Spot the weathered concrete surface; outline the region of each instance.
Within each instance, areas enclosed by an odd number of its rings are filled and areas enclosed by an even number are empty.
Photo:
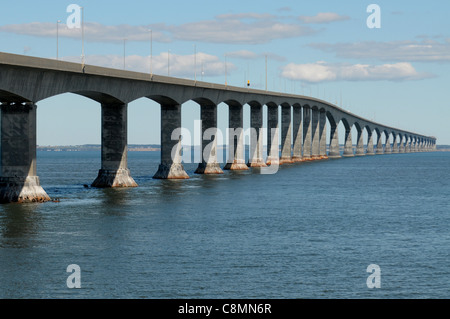
[[[399,147],[399,153],[405,153],[405,137],[402,135],[398,135],[400,136]]]
[[[213,104],[207,103],[200,103],[201,118],[201,122],[202,136],[201,140],[202,158],[202,162],[198,166],[195,172],[197,174],[223,174],[223,170],[221,169],[217,159],[217,106]]]
[[[303,107],[303,160],[305,161],[309,161],[313,158],[311,158],[312,152],[312,137],[311,116],[311,108],[307,107]]]
[[[365,153],[364,146],[363,133],[362,129],[360,129],[356,132],[358,132],[357,139],[356,151],[355,155],[358,156],[363,156],[367,155]]]
[[[130,172],[128,168],[120,168],[112,170],[104,169],[100,169],[97,177],[94,181],[91,186],[97,188],[103,188],[126,187],[137,187],[138,185],[131,176]]]
[[[245,161],[244,152],[243,119],[243,106],[238,103],[231,103],[230,101],[229,106],[229,145],[228,143],[229,153],[227,162],[223,169],[226,170],[247,170],[249,169]]]
[[[367,140],[367,148],[366,155],[375,155],[374,150],[373,136],[373,132],[372,130],[368,130],[367,133],[368,133]]]
[[[311,132],[312,136],[311,137],[312,141],[311,142],[311,160],[316,160],[320,159],[320,135],[319,116],[319,112],[315,107],[313,110],[312,108],[311,125]]]
[[[19,202],[43,202],[51,200],[48,195],[40,185],[38,176],[36,174],[36,105],[33,103],[2,103],[1,108],[1,142],[0,155],[1,167],[0,190],[0,203]]]
[[[397,139],[397,135],[394,134],[393,136],[394,136],[393,144],[392,149],[392,153],[399,153],[399,149]]]
[[[302,152],[303,141],[302,140],[303,126],[302,115],[302,110],[300,105],[297,104],[293,106],[292,115],[293,119],[292,123],[293,127],[293,150],[292,161],[295,162],[301,162],[303,161]]]
[[[392,152],[392,145],[391,147],[390,137],[388,133],[385,133],[385,140],[386,138],[384,152],[386,154],[391,154]]]
[[[278,109],[278,105],[267,105],[267,116],[268,130],[267,134],[268,138],[267,143],[268,156],[266,160],[266,165],[279,165],[279,132]]]
[[[330,127],[330,141],[329,152],[328,157],[334,159],[341,158],[340,151],[339,141],[338,126],[334,124],[333,126],[333,123]]]
[[[282,128],[281,131],[281,156],[279,161],[280,165],[284,164],[293,163],[292,158],[292,143],[291,136],[292,132],[291,115],[291,105],[282,104],[281,107],[281,116],[282,114],[281,123]]]
[[[163,103],[161,105],[161,163],[156,173],[152,178],[159,179],[188,179],[189,177],[187,173],[186,173],[182,164],[181,129],[181,105],[177,104]]]
[[[137,187],[138,185],[131,176],[127,164],[128,153],[127,134],[127,104],[102,104],[101,121],[101,136],[102,140],[101,149],[101,160],[102,166],[97,177],[92,184],[92,187],[102,188],[117,187]]]
[[[384,152],[382,142],[382,137],[380,133],[378,133],[377,136],[377,141],[376,154],[379,155],[384,154]]]
[[[350,128],[346,128],[345,137],[344,151],[343,156],[346,157],[352,157],[354,156],[353,147],[351,130]]]
[[[0,203],[9,203],[16,202],[20,203],[35,202],[45,202],[51,200],[40,184],[38,176],[27,176],[25,177],[0,177]]]
[[[319,155],[320,159],[326,159],[328,158],[327,153],[327,147],[326,143],[327,135],[326,137],[327,132],[326,125],[326,114],[324,111],[320,111],[319,118],[319,133],[320,137],[319,146]]]
[[[251,110],[250,127],[255,129],[251,133],[249,162],[247,163],[248,167],[265,167],[267,166],[264,160],[263,155],[263,116],[262,107],[259,103],[251,106]]]

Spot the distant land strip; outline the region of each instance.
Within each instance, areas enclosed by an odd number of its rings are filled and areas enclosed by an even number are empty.
[[[101,152],[101,144],[86,144],[84,145],[77,145],[55,146],[37,146],[37,151],[58,152],[66,152],[89,151],[94,151]],[[157,152],[161,150],[161,146],[157,144],[128,144],[128,151],[135,152]],[[436,151],[450,152],[450,145],[437,145]],[[218,145],[219,149],[226,147]],[[247,147],[249,145],[244,145]],[[198,145],[194,147],[199,147]],[[340,146],[343,148],[343,145]],[[182,146],[185,148],[186,146]]]

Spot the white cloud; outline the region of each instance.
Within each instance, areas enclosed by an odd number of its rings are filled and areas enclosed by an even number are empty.
[[[196,69],[197,79],[200,79],[202,68],[204,72],[204,76],[211,77],[225,75],[225,63],[216,56],[200,52],[197,53],[196,58],[192,55],[180,55],[166,52],[160,54],[152,57],[152,70],[154,74],[164,75],[168,75],[168,64],[170,69],[170,76],[189,78],[194,78]],[[86,58],[86,64],[119,69],[123,69],[124,57],[119,55],[88,55]],[[150,72],[150,56],[129,55],[125,57],[126,70],[146,73]],[[63,57],[62,60],[80,63],[80,56],[75,57]],[[227,62],[227,67],[230,71],[237,68],[233,63]]]
[[[432,77],[429,73],[418,73],[413,66],[409,63],[404,62],[392,64],[375,65],[361,64],[335,64],[323,62],[317,62],[306,64],[296,64],[292,63],[285,66],[282,70],[282,76],[292,80],[298,80],[312,83],[332,81],[379,81],[381,80],[396,81],[417,80]]]
[[[239,43],[252,44],[267,43],[276,39],[294,38],[313,34],[318,32],[306,26],[302,26],[298,23],[288,23],[271,14],[245,13],[238,14],[226,14],[218,15],[214,19],[176,25],[169,25],[162,23],[142,26],[122,25],[103,25],[99,23],[89,22],[84,22],[84,32],[86,41],[109,42],[118,42],[126,38],[131,41],[149,41],[151,28],[154,41],[165,42],[176,40],[217,43]],[[56,37],[56,23],[41,22],[25,23],[0,26],[0,32],[7,32],[16,34],[46,37]],[[62,22],[59,26],[59,33],[60,37],[81,38],[81,30],[76,28],[69,28]]]
[[[267,43],[273,40],[278,39],[294,38],[313,34],[317,32],[310,28],[294,23],[287,23],[282,21],[278,21],[276,17],[268,14],[255,14],[248,13],[244,14],[232,14],[220,15],[211,20],[207,20],[185,24],[178,26],[167,26],[166,31],[170,32],[175,39],[191,41],[199,41],[215,43],[237,43],[254,44]]]
[[[336,13],[328,12],[324,12],[322,13],[318,13],[317,15],[313,16],[300,16],[298,19],[304,23],[309,24],[318,24],[329,23],[339,21],[349,20],[350,18],[347,16],[340,15]]]
[[[254,60],[255,59],[264,58],[266,57],[266,55],[269,60],[283,61],[287,60],[285,58],[276,54],[272,53],[256,53],[251,51],[245,50],[239,50],[241,51],[236,51],[230,52],[226,54],[228,57],[240,59]]]
[[[157,31],[158,25],[146,26],[139,26],[121,25],[111,26],[103,25],[98,23],[86,22],[84,25],[84,33],[86,41],[108,42],[121,42],[125,38],[131,41],[150,41],[150,29],[154,29],[151,36],[154,41],[165,42],[169,42],[170,40],[164,32]],[[43,37],[55,37],[57,29],[56,23],[38,22],[31,23],[0,26],[0,32],[6,32],[23,35],[27,35]],[[80,39],[81,37],[81,28],[68,28],[66,24],[60,23],[58,27],[58,32],[60,37]]]
[[[367,42],[345,43],[327,44],[329,43],[314,43],[309,46],[327,52],[335,53],[337,57],[343,58],[360,59],[368,59],[386,61],[398,61],[421,62],[450,62],[450,43],[449,39],[438,41],[429,39],[425,39],[421,41],[402,41],[380,42]]]

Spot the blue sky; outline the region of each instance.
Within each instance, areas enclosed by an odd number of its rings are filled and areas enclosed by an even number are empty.
[[[152,45],[152,68],[154,73],[167,75],[169,66],[170,75],[219,83],[242,86],[249,80],[252,87],[265,89],[265,55],[268,59],[268,90],[311,95],[337,104],[361,116],[386,124],[428,135],[437,136],[439,144],[450,144],[450,103],[447,94],[450,81],[450,24],[448,17],[450,2],[446,1],[309,1],[165,1],[32,1],[16,1],[3,3],[0,12],[0,51],[56,59],[56,26],[59,19],[59,59],[81,62],[81,33],[79,29],[69,29],[66,24],[69,15],[66,11],[67,5],[74,4],[84,7],[86,63],[122,69],[125,38],[125,69],[150,72],[150,49]],[[38,145],[56,145],[100,143],[100,105],[86,98],[71,94],[64,94],[38,102]],[[129,143],[159,143],[159,107],[154,101],[140,99],[129,104]],[[368,29],[366,22],[369,15],[365,8],[373,2],[381,7],[381,29]],[[195,119],[199,119],[199,107],[192,101],[183,105],[183,125],[191,129]],[[219,128],[226,125],[226,108],[219,106]],[[248,106],[244,120],[248,123]],[[225,78],[225,60],[228,72]]]

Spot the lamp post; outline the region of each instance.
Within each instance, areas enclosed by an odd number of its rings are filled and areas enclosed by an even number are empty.
[[[62,20],[57,20],[56,27],[56,59],[59,60],[59,24],[61,21]]]
[[[82,63],[82,69],[84,69],[85,60],[84,47],[84,7],[80,7],[82,15],[82,27],[81,25],[82,31],[82,53],[81,57]]]
[[[126,67],[126,38],[124,38],[123,43],[123,68],[125,71]]]
[[[227,56],[225,53],[225,86],[227,86]]]
[[[152,42],[153,42],[152,39],[152,31],[153,30],[149,29],[150,35],[150,72],[151,78],[153,77],[152,62],[152,45],[153,47]]]
[[[168,76],[170,76],[170,48],[168,51],[168,65],[167,63],[168,67]]]
[[[194,43],[194,80],[196,83],[196,46]]]
[[[267,81],[268,80],[267,75],[267,53],[265,56],[265,88],[266,92],[268,90]]]

